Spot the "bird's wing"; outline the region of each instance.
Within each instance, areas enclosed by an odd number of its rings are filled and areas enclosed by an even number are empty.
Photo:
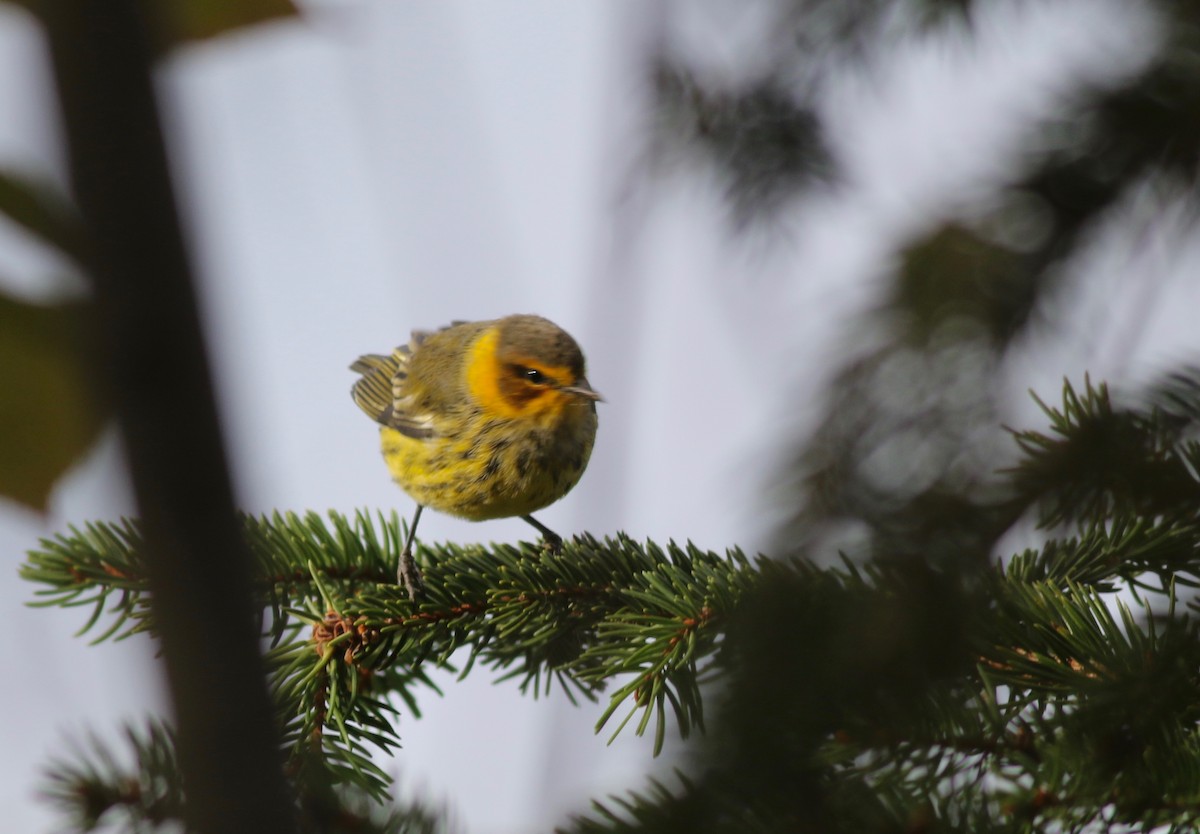
[[[412,352],[428,336],[427,332],[413,332],[412,342],[398,347],[390,355],[370,354],[362,356],[349,367],[362,375],[353,385],[351,393],[356,404],[372,419],[405,435],[417,439],[428,439],[435,435],[433,418],[417,409],[413,398],[405,394],[404,384],[408,377],[408,365]]]

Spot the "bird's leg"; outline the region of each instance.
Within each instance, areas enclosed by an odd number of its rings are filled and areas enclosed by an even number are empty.
[[[562,538],[557,534],[538,521],[531,515],[526,515],[521,518],[534,527],[542,534],[543,540],[543,546],[547,549],[556,554],[560,553],[562,548]]]
[[[397,573],[397,581],[405,587],[411,600],[416,601],[424,592],[424,583],[419,569],[412,556],[412,547],[418,523],[423,509],[423,505],[418,504],[412,521],[409,527],[403,550],[400,556]]]

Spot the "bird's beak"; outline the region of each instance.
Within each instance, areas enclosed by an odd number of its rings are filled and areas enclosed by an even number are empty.
[[[580,378],[575,386],[565,386],[561,390],[595,401],[604,401],[603,397],[591,387],[586,378]]]

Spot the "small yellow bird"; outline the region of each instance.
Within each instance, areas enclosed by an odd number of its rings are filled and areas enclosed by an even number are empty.
[[[588,462],[597,428],[596,401],[602,399],[586,380],[584,356],[574,338],[550,321],[535,315],[514,315],[492,321],[456,322],[436,332],[414,331],[410,342],[387,355],[365,354],[350,366],[362,375],[352,387],[352,398],[365,413],[381,425],[382,450],[393,479],[418,503],[398,567],[398,579],[414,600],[422,590],[422,580],[411,551],[418,521],[425,506],[473,521],[519,516],[539,530],[549,546],[557,550],[562,539],[530,515],[563,497],[578,482]]]

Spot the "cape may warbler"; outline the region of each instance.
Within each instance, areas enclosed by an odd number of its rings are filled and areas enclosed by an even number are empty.
[[[413,331],[411,340],[388,355],[363,355],[350,368],[363,376],[352,387],[352,398],[366,414],[381,425],[382,450],[393,479],[418,503],[399,563],[398,579],[415,599],[423,584],[410,550],[423,507],[472,520],[519,516],[539,530],[552,549],[561,546],[561,539],[530,514],[562,498],[579,480],[589,459],[597,426],[595,402],[601,398],[586,381],[584,356],[574,339],[552,322],[534,315],[514,315],[492,321],[456,322],[436,332]]]

